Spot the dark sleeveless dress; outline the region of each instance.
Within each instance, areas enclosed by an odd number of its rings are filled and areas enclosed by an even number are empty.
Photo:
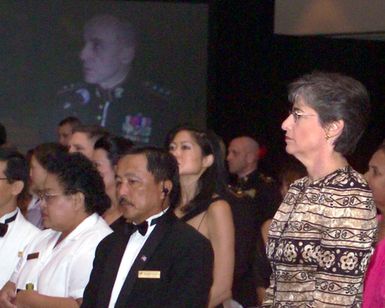
[[[200,214],[206,211],[211,204],[215,202],[220,200],[224,200],[225,199],[219,196],[215,196],[217,197],[212,197],[211,199],[203,200],[199,201],[196,207],[193,209],[187,212],[184,216],[180,218],[182,221],[186,222]],[[199,230],[200,225],[204,219],[205,215],[204,215],[199,225],[197,230]],[[219,304],[221,305],[216,306],[216,308],[223,308],[223,304]]]
[[[207,210],[210,205],[215,202],[220,200],[224,200],[224,198],[217,196],[218,197],[213,197],[210,199],[198,201],[198,202],[197,206],[193,209],[187,212],[184,216],[180,218],[182,221],[186,222],[191,219],[202,213]]]

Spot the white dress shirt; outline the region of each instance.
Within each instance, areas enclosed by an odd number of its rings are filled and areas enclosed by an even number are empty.
[[[123,255],[115,281],[112,291],[109,304],[109,308],[115,307],[116,302],[129,272],[140,251],[144,245],[150,235],[154,229],[156,225],[151,225],[152,220],[157,218],[163,215],[167,210],[166,210],[152,216],[146,220],[148,224],[148,228],[146,234],[142,236],[137,229],[130,237]]]
[[[25,247],[25,246],[41,231],[26,220],[18,208],[15,210],[6,214],[0,218],[0,222],[3,223],[9,218],[16,214],[17,214],[16,219],[8,224],[8,229],[4,237],[0,237],[0,290],[10,278],[17,265]]]
[[[58,244],[56,243],[62,233],[51,229],[44,230],[27,246],[24,254],[11,278],[16,285],[17,289],[26,289],[26,284],[31,283],[34,285],[34,290],[41,294],[49,296],[67,297],[71,297],[75,299],[82,298],[84,290],[88,282],[92,268],[95,250],[100,241],[112,231],[103,219],[98,214],[94,213],[81,222],[77,227]]]

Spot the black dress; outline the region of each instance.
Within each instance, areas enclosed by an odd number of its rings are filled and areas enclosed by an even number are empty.
[[[235,252],[234,275],[232,287],[232,291],[233,299],[245,307],[256,306],[256,289],[254,279],[253,265],[254,259],[256,238],[255,229],[254,205],[249,202],[249,198],[241,198],[237,195],[229,191],[220,196],[209,199],[199,201],[194,209],[186,213],[180,220],[186,222],[207,210],[211,204],[219,200],[223,200],[229,203],[232,213],[235,231]],[[223,307],[222,304],[216,307]],[[201,218],[203,222],[204,217]]]

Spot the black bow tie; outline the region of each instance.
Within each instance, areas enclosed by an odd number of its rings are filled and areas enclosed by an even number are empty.
[[[147,233],[148,227],[148,223],[146,220],[141,223],[137,225],[133,224],[132,234],[133,233],[136,231],[137,231],[143,236]]]
[[[143,236],[147,233],[148,227],[149,225],[147,221],[146,220],[139,224],[132,224],[131,234],[137,231]],[[156,218],[151,220],[151,224],[150,225],[152,226],[158,223],[165,215],[162,215]]]
[[[8,223],[9,223],[15,220],[17,215],[17,213],[11,217],[7,219],[6,219],[4,223],[0,223],[0,237],[5,237],[3,236],[7,233],[8,227]]]

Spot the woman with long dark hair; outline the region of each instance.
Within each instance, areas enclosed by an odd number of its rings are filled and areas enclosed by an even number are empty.
[[[177,158],[179,169],[182,197],[182,201],[175,210],[176,215],[189,224],[210,240],[214,251],[214,262],[213,283],[210,294],[209,307],[214,307],[221,304],[231,298],[231,294],[234,266],[234,227],[230,205],[223,198],[226,188],[226,172],[224,166],[224,161],[218,138],[214,133],[201,131],[191,127],[183,126],[172,131],[168,137],[166,143],[171,153]]]

